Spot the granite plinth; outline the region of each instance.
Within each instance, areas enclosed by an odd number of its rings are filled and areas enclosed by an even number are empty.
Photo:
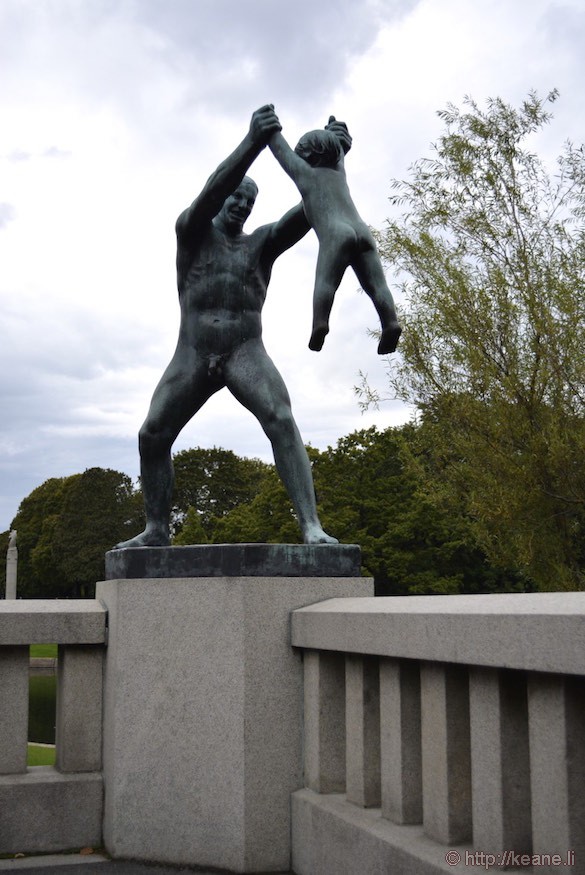
[[[142,547],[113,550],[106,553],[106,579],[233,577],[358,577],[361,573],[361,551],[358,545],[326,544],[309,545],[287,544],[222,544],[167,547]]]
[[[237,873],[284,872],[290,871],[291,838],[290,795],[303,786],[303,663],[301,653],[290,646],[290,611],[334,597],[373,596],[373,580],[361,577],[198,577],[169,579],[119,579],[97,582],[96,596],[108,609],[109,633],[105,672],[103,756],[105,792],[104,815],[104,845],[114,858],[205,867]]]

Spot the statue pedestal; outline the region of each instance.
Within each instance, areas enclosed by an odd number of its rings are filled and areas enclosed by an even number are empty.
[[[290,611],[332,597],[373,596],[373,583],[359,576],[359,549],[342,545],[297,546],[277,545],[231,545],[182,548],[144,548],[108,553],[106,569],[109,577],[122,568],[140,567],[143,577],[110,579],[98,584],[96,596],[109,608],[109,636],[106,664],[104,717],[105,845],[112,857],[213,867],[241,873],[290,870],[290,793],[302,787],[302,720],[303,696],[301,656],[290,645]],[[166,577],[150,577],[146,560],[151,549],[158,550],[155,568]],[[270,568],[273,574],[237,574],[239,548],[239,570],[250,571],[253,556],[259,570]],[[314,550],[330,573],[319,577]],[[334,574],[336,552],[342,577]],[[301,576],[309,567],[315,572],[312,576]],[[275,574],[277,559],[284,574]],[[233,573],[226,577],[227,562]],[[221,577],[209,572],[219,568]]]

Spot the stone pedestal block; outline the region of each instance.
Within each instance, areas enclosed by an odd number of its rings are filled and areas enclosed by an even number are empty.
[[[213,867],[240,873],[288,871],[290,867],[290,794],[302,786],[302,712],[303,694],[301,654],[290,645],[290,611],[332,597],[372,595],[372,581],[358,577],[178,577],[170,578],[118,579],[98,583],[97,596],[109,611],[109,641],[106,660],[104,711],[105,846],[114,857]]]
[[[235,544],[129,548],[109,551],[105,557],[106,579],[150,578],[243,577],[320,577],[351,577],[360,576],[361,562],[361,551],[359,545],[337,544],[267,544],[244,543]]]

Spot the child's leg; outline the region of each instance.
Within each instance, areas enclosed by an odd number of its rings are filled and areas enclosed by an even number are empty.
[[[313,321],[312,332],[309,344],[310,349],[316,351],[321,350],[325,338],[329,331],[329,317],[336,292],[349,262],[347,257],[344,253],[344,247],[338,245],[339,241],[335,238],[325,240],[320,243],[316,269],[316,274],[313,301]]]
[[[379,257],[375,249],[369,249],[359,253],[352,262],[352,266],[363,290],[367,293],[373,302],[381,322],[382,332],[378,347],[378,354],[382,355],[394,352],[396,348],[401,332],[392,295],[388,287]]]

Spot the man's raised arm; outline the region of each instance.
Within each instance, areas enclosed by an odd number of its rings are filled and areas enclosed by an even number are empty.
[[[272,104],[261,107],[253,113],[248,132],[240,144],[217,168],[210,176],[198,197],[192,203],[179,217],[176,224],[177,237],[189,237],[202,226],[209,223],[221,209],[226,198],[236,190],[250,166],[267,144],[271,136],[282,129]]]

